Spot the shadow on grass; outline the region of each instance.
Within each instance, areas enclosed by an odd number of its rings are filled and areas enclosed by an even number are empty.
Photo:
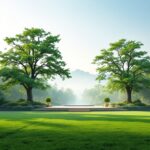
[[[142,115],[128,115],[110,114],[88,114],[84,113],[80,114],[76,113],[71,114],[67,113],[43,113],[45,112],[39,113],[27,113],[21,112],[20,114],[14,115],[12,113],[11,117],[2,117],[1,115],[0,119],[3,119],[11,121],[19,121],[17,120],[23,121],[27,121],[31,119],[31,120],[42,119],[53,119],[58,120],[60,119],[74,121],[99,121],[122,122],[137,122],[146,123],[150,123],[150,116]]]
[[[61,132],[56,130],[23,130],[20,132],[18,132],[9,136],[5,137],[5,139],[1,139],[0,143],[0,147],[4,150],[6,146],[8,150],[29,150],[33,149],[40,150],[142,150],[149,150],[150,146],[149,145],[150,140],[150,136],[144,135],[138,135],[134,133],[130,133],[125,131],[123,131],[120,133],[103,131],[83,132],[79,130],[78,132],[74,131],[73,128],[72,128],[66,132],[62,131],[66,128],[64,127]],[[38,125],[42,125],[39,122],[38,123]]]
[[[18,125],[18,128],[7,133],[7,130],[3,136],[0,140],[0,148],[4,150],[34,150],[32,149],[41,150],[125,150],[150,150],[149,142],[150,144],[150,134],[146,133],[150,130],[143,132],[145,133],[139,132],[129,132],[123,128],[118,125],[108,131],[104,124],[101,124],[101,121],[107,121],[107,124],[111,124],[113,122],[122,122],[126,123],[129,122],[146,123],[150,123],[150,116],[142,115],[131,115],[109,114],[105,114],[75,113],[37,113],[35,112],[31,113],[21,112],[13,113],[3,114],[0,116],[0,120],[13,121],[19,121],[24,123],[21,128]],[[85,121],[94,121],[99,122],[102,127],[99,131],[95,125],[91,124],[88,126]],[[127,127],[131,128],[135,128],[135,125],[128,124]],[[7,128],[7,124],[6,126],[0,129],[1,131],[3,128],[7,129]],[[137,128],[136,131],[140,130],[140,128]],[[86,124],[87,126],[89,127],[85,128]],[[147,129],[147,127],[143,126]]]

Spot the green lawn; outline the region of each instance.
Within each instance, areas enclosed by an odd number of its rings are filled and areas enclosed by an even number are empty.
[[[89,112],[85,113],[55,112],[0,112],[0,150],[150,150],[150,112]]]

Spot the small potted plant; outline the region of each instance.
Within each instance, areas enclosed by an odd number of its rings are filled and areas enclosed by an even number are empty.
[[[51,98],[46,98],[46,100],[47,106],[51,106]]]
[[[110,98],[106,98],[104,99],[105,105],[105,107],[108,107],[110,102]]]

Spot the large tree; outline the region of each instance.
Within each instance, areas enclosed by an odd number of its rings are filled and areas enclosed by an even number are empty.
[[[96,56],[93,63],[97,65],[97,69],[98,75],[97,79],[100,80],[109,80],[109,85],[114,88],[112,89],[116,89],[120,90],[121,89],[126,90],[127,96],[127,102],[130,103],[132,102],[132,93],[135,89],[135,91],[140,90],[144,85],[145,87],[150,85],[150,81],[147,75],[150,71],[150,58],[145,51],[141,51],[140,49],[143,44],[140,42],[132,41],[128,41],[124,39],[122,39],[114,43],[111,43],[109,48],[107,49],[103,49],[101,50],[99,55]]]
[[[5,86],[7,87],[11,86],[15,84],[19,84],[23,86],[25,88],[27,95],[27,99],[30,103],[31,102],[33,101],[33,97],[32,92],[33,88],[41,88],[46,87],[46,80],[54,78],[57,75],[64,79],[65,78],[69,78],[70,74],[68,69],[66,69],[66,65],[62,58],[61,54],[56,45],[59,41],[60,41],[59,36],[54,36],[50,33],[43,30],[44,29],[36,28],[25,28],[25,30],[20,34],[18,34],[14,37],[9,37],[5,38],[6,43],[10,46],[9,47],[6,52],[1,52],[0,57],[0,61],[1,67],[0,74],[3,79],[4,82],[5,80]]]

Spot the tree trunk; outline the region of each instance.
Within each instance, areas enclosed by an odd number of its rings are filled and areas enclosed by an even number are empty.
[[[27,101],[30,103],[34,102],[33,101],[33,99],[32,88],[30,87],[26,89],[27,95]]]
[[[127,97],[127,101],[128,103],[132,103],[132,88],[130,87],[126,87]]]

